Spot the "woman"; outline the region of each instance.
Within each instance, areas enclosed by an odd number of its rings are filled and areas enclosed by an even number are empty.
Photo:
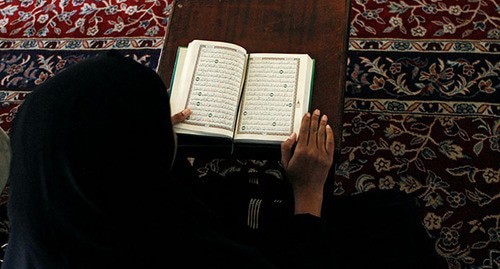
[[[211,213],[183,184],[172,177],[171,168],[175,155],[176,145],[172,124],[183,120],[189,115],[189,111],[176,115],[171,119],[167,92],[160,78],[151,70],[114,52],[109,52],[71,67],[41,85],[24,102],[16,118],[11,132],[12,158],[10,177],[9,216],[11,227],[9,244],[2,269],[51,268],[167,268],[173,266],[184,268],[273,268],[287,266],[316,268],[323,266],[324,224],[320,218],[324,184],[333,159],[333,131],[327,124],[327,116],[320,118],[320,111],[304,116],[299,135],[293,134],[282,146],[282,161],[294,193],[296,215],[288,224],[276,245],[279,249],[271,255],[228,239],[217,229]],[[297,140],[293,155],[292,148]]]

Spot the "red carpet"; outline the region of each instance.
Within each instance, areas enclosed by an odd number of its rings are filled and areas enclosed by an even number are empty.
[[[435,242],[435,248],[439,254],[447,259],[450,268],[499,268],[500,260],[500,83],[500,6],[496,0],[469,1],[463,0],[426,0],[420,1],[352,0],[348,77],[345,94],[342,155],[336,174],[337,195],[348,195],[380,189],[395,189],[417,197],[425,212],[420,218]]]
[[[81,60],[95,55],[104,50],[115,49],[149,67],[156,70],[163,45],[170,12],[169,0],[144,1],[132,0],[85,1],[81,0],[54,0],[44,1],[24,0],[22,1],[0,1],[0,127],[8,131],[18,106],[34,86],[38,85],[67,67]]]

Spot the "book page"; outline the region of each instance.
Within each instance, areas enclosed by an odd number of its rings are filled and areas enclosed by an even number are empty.
[[[299,131],[301,117],[308,109],[312,67],[310,57],[306,55],[282,54],[251,54],[249,58],[246,76],[235,139],[240,140],[259,140],[263,142],[280,142],[286,139],[291,133]]]
[[[246,60],[246,51],[240,47],[228,43],[204,41],[194,41],[189,45],[183,67],[180,84],[172,93],[171,97],[172,115],[189,107],[193,111],[190,117],[182,123],[175,126],[176,130],[180,132],[220,135],[232,136],[235,124]]]

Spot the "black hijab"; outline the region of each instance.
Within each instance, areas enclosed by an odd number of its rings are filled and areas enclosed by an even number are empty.
[[[239,263],[244,267],[251,267],[260,261],[251,250],[232,243],[212,232],[191,209],[196,207],[189,194],[172,181],[170,169],[175,153],[175,145],[171,122],[168,96],[164,84],[154,71],[111,51],[68,68],[33,91],[20,108],[11,131],[12,157],[8,211],[11,227],[9,243],[2,268],[167,268],[175,260],[183,262],[184,267],[232,267]]]

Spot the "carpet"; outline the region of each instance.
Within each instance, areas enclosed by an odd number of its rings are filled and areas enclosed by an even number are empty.
[[[435,250],[447,260],[449,268],[499,268],[500,262],[500,66],[500,6],[496,0],[425,0],[419,1],[353,0],[351,8],[351,24],[349,44],[347,82],[345,93],[341,157],[336,171],[334,195],[353,195],[374,190],[397,190],[417,197],[424,210],[421,220],[429,234],[435,241]]]
[[[171,8],[170,0],[113,0],[95,1],[73,0],[22,0],[20,1],[0,1],[0,127],[6,131],[10,129],[11,122],[19,106],[33,87],[42,83],[48,78],[76,63],[106,50],[113,49],[153,69],[157,68],[163,45]]]

